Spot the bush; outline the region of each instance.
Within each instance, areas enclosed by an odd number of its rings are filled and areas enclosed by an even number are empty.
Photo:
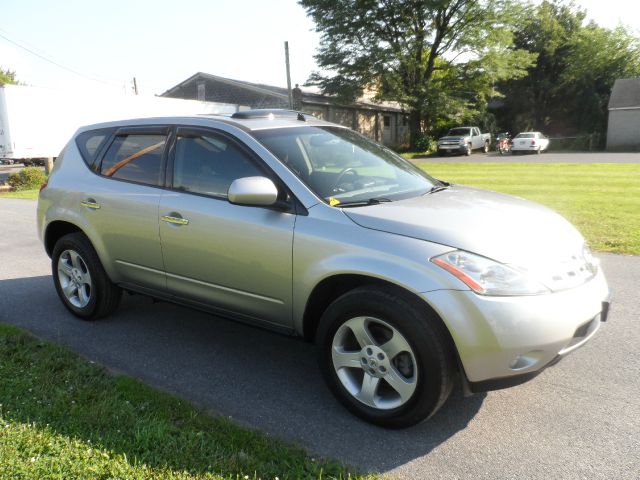
[[[46,175],[41,169],[34,167],[25,167],[20,172],[10,175],[8,181],[9,185],[16,191],[38,189],[46,180]]]
[[[415,150],[419,152],[431,152],[437,150],[437,142],[435,139],[428,135],[422,133],[418,135],[415,144]]]

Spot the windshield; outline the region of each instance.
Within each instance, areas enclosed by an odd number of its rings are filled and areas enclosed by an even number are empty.
[[[425,194],[440,183],[412,164],[389,150],[376,144],[365,137],[351,130],[338,127],[297,127],[255,131],[251,134],[293,171],[308,187],[329,204],[334,205],[372,201],[391,201]]]
[[[448,133],[449,136],[467,136],[471,133],[469,128],[453,128],[455,129],[451,129]]]

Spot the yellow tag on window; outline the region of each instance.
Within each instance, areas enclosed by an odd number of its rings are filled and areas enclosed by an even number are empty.
[[[330,196],[329,201],[330,206],[335,206],[340,204],[340,201],[338,199],[331,197]]]

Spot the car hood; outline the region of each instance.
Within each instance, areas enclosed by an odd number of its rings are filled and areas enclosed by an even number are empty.
[[[565,219],[550,209],[517,197],[461,186],[452,186],[444,190],[409,199],[352,209],[342,209],[349,218],[362,227],[429,241],[478,254],[500,262],[519,266],[528,269],[536,269],[543,263],[547,264],[572,258],[583,253],[584,240],[580,233]]]
[[[468,136],[447,136],[439,138],[439,141],[454,141],[458,142],[464,139],[464,138],[468,138]]]

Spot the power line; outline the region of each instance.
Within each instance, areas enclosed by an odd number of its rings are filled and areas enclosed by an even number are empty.
[[[46,61],[58,67],[85,78],[108,85],[113,86],[120,86],[118,83],[104,80],[90,76],[61,64],[34,51],[27,47],[11,39],[4,35],[5,31],[0,29],[0,38],[4,39],[10,43],[36,56],[41,59]]]

